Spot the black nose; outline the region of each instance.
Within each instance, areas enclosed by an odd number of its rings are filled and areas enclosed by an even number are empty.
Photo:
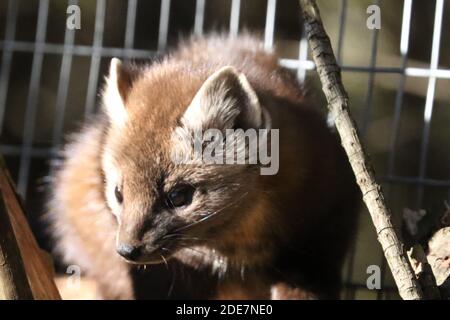
[[[134,260],[139,257],[140,251],[139,247],[127,244],[119,244],[116,249],[119,254],[123,257],[129,260]]]

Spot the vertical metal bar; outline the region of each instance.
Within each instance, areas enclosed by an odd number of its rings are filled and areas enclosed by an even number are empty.
[[[267,7],[266,20],[265,27],[264,46],[265,50],[269,50],[272,49],[274,41],[275,18],[276,8],[276,0],[268,0],[267,3]]]
[[[373,102],[373,90],[374,86],[375,72],[370,72],[369,75],[367,90],[364,108],[362,111],[361,124],[361,133],[363,138],[365,137],[368,127],[371,115],[372,106]],[[376,64],[377,53],[378,41],[378,29],[374,29],[372,32],[371,43],[371,51],[370,64],[370,68],[374,68]],[[381,0],[377,0],[375,4],[379,6]]]
[[[159,27],[158,44],[158,51],[163,51],[166,49],[168,37],[169,18],[170,14],[170,9],[171,1],[169,0],[162,0],[161,4],[160,19]]]
[[[198,36],[202,35],[203,33],[204,22],[205,8],[205,0],[197,0],[196,3],[195,15],[194,30],[194,34]]]
[[[345,27],[347,12],[347,0],[342,0],[341,5],[340,15],[339,22],[340,20],[339,27],[339,32],[337,50],[337,61],[339,65],[342,65],[343,45],[345,33]]]
[[[124,53],[124,60],[126,61],[130,61],[131,59],[130,50],[133,49],[134,45],[135,31],[136,22],[137,4],[137,0],[129,0],[128,2],[126,22],[125,32],[124,47],[126,49]]]
[[[230,19],[230,34],[234,36],[238,34],[239,28],[240,11],[241,1],[239,0],[232,0],[231,10]]]
[[[64,118],[67,100],[69,86],[70,80],[70,74],[72,62],[73,54],[72,45],[73,47],[75,36],[75,30],[69,30],[67,27],[65,31],[64,44],[64,51],[61,66],[56,99],[55,116],[55,123],[53,131],[52,142],[53,146],[56,146],[60,144],[63,133],[64,123]],[[74,5],[78,4],[78,0],[69,0],[67,5]]]
[[[18,182],[18,191],[24,199],[26,197],[27,188],[29,177],[29,173],[31,161],[31,151],[33,140],[35,125],[35,119],[37,111],[41,75],[44,53],[43,55],[42,47],[45,43],[45,41],[49,4],[49,0],[40,0],[39,3],[36,36],[35,40],[36,44],[35,50],[33,56],[32,68],[31,72],[30,83],[26,107],[24,124],[23,141],[21,153]]]
[[[106,4],[106,0],[97,0],[95,23],[93,46],[92,49],[93,49],[90,68],[89,74],[88,85],[87,97],[86,99],[85,116],[86,119],[93,113],[95,105],[97,88],[99,73],[101,58],[101,50],[103,39],[104,24],[105,20]]]
[[[301,39],[299,43],[299,62],[306,61],[307,61],[308,53],[308,42],[306,36],[306,32],[304,28],[303,29]],[[301,62],[298,69],[297,70],[297,76],[300,81],[304,83],[306,75],[306,70],[305,68],[301,66]]]
[[[412,0],[405,0],[404,2],[402,24],[400,45],[401,63],[401,67],[403,71],[400,77],[400,80],[397,88],[394,117],[392,125],[392,132],[390,142],[388,166],[388,175],[390,176],[394,173],[396,156],[397,144],[402,107],[406,77],[405,71],[407,64],[409,45],[410,23],[411,18]]]
[[[432,115],[433,111],[435,90],[436,86],[436,76],[430,76],[428,84],[424,115],[424,128],[422,138],[420,159],[419,178],[423,179],[425,177],[428,154],[428,147]],[[437,0],[436,3],[435,16],[433,34],[431,58],[430,66],[430,70],[436,70],[438,67],[441,35],[444,6],[444,0]],[[424,188],[421,184],[418,191],[417,206],[419,207],[422,205]]]
[[[137,0],[129,0],[128,3],[127,15],[126,20],[125,36],[124,45],[125,49],[129,49],[133,48],[134,44],[135,30],[136,17],[137,7]]]
[[[3,48],[1,69],[0,78],[0,134],[2,133],[3,127],[4,117],[6,109],[6,101],[9,83],[9,78],[12,59],[13,51],[11,47],[7,45]],[[5,42],[10,43],[14,40],[15,36],[16,26],[18,7],[19,1],[15,0],[9,0],[8,4],[6,25],[5,34]]]

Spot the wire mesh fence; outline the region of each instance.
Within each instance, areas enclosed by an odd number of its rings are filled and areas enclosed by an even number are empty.
[[[19,192],[26,201],[31,221],[34,214],[42,208],[42,195],[34,196],[37,180],[48,172],[47,160],[56,157],[65,133],[70,132],[75,123],[88,119],[96,110],[98,89],[110,57],[120,57],[126,60],[147,59],[166,51],[177,34],[177,27],[172,24],[174,9],[180,1],[162,0],[152,1],[154,10],[145,11],[143,1],[133,0],[117,5],[114,1],[100,0],[87,2],[46,0],[30,1],[0,0],[0,8],[4,8],[0,37],[1,66],[0,73],[0,151],[6,158],[16,180]],[[335,6],[339,12],[323,13],[327,27],[328,20],[336,55],[345,79],[365,76],[359,85],[364,88],[356,92],[349,88],[350,95],[362,136],[368,140],[369,152],[373,152],[370,137],[379,133],[374,131],[375,114],[380,110],[377,78],[394,77],[393,98],[387,102],[389,110],[388,123],[383,127],[387,136],[384,157],[376,157],[379,180],[384,184],[390,201],[396,200],[394,208],[400,222],[400,209],[407,206],[418,208],[426,207],[426,203],[436,203],[449,198],[450,177],[448,173],[448,154],[444,151],[448,145],[439,146],[444,152],[434,155],[431,165],[429,151],[434,136],[432,123],[436,113],[438,81],[450,82],[450,69],[441,66],[440,62],[445,14],[450,4],[443,0],[430,1],[433,10],[429,61],[418,66],[411,66],[409,61],[412,33],[413,0],[404,0],[395,16],[401,21],[397,46],[397,66],[379,64],[377,59],[380,52],[380,34],[385,29],[368,31],[370,35],[364,52],[368,58],[366,64],[346,58],[346,50],[351,49],[353,39],[349,37],[350,8],[355,4],[353,0],[335,0]],[[344,271],[345,288],[343,298],[387,298],[396,297],[394,288],[373,234],[365,236],[371,232],[370,221],[362,226]],[[214,24],[209,23],[208,12],[225,8],[220,27],[231,34],[238,34],[246,24],[247,14],[242,13],[249,1],[227,0],[225,7],[213,8],[210,0],[191,0],[189,11],[180,13],[193,17],[186,23],[188,31],[200,35],[214,28]],[[415,157],[406,160],[416,163],[410,174],[400,174],[405,158],[401,147],[402,121],[411,99],[405,104],[405,90],[411,78],[426,81],[424,101],[415,101],[421,115],[420,139]],[[299,80],[314,83],[315,65],[309,58],[307,41],[299,28],[294,53],[280,59],[280,64],[296,72]],[[277,43],[276,32],[282,11],[281,1],[273,0],[261,1],[256,2],[263,12],[264,18],[260,25],[265,48],[270,51]],[[355,276],[356,270],[375,261],[383,270],[383,290],[369,292],[364,281],[365,269]],[[82,9],[82,30],[72,30],[65,27],[66,9],[70,5],[79,5]],[[438,123],[446,141],[450,114],[448,105],[439,107],[439,116],[445,119]],[[113,41],[108,38],[114,24],[120,24],[121,36]],[[142,15],[157,26],[151,30],[142,30]],[[438,174],[429,175],[429,167],[441,161],[443,168]],[[56,12],[61,17],[57,22],[48,20]],[[375,0],[370,3],[383,7],[385,1]],[[367,212],[362,212],[362,220],[367,222]],[[107,10],[112,7],[120,7],[115,13]],[[58,28],[59,35],[53,36],[52,30]],[[408,190],[406,196],[398,190]],[[146,40],[150,45],[142,45]],[[88,75],[83,78],[78,73]],[[76,38],[81,33],[85,36]]]

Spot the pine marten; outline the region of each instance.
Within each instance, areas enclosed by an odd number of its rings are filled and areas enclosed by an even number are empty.
[[[309,103],[294,75],[279,65],[277,55],[265,51],[257,38],[251,36],[229,37],[215,35],[186,41],[166,57],[144,66],[112,60],[102,93],[101,112],[72,137],[63,150],[63,160],[53,174],[49,214],[57,249],[66,263],[79,265],[84,273],[98,283],[102,298],[111,299],[333,299],[339,297],[342,263],[356,227],[357,192],[353,175],[336,136],[327,126],[316,105]],[[177,134],[213,128],[222,131],[229,129],[278,129],[279,167],[276,174],[261,175],[260,164],[207,164],[200,162],[174,163],[173,153],[190,147],[173,138]]]

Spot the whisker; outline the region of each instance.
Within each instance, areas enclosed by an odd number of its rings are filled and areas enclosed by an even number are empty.
[[[201,240],[205,240],[207,239],[203,239],[196,237],[192,237],[188,235],[181,233],[176,233],[172,234],[168,234],[162,237],[161,240],[167,240],[168,238],[172,238],[176,237],[176,239],[186,239]]]
[[[177,237],[176,240],[193,240],[198,241],[207,240],[209,239],[194,237]]]
[[[173,272],[171,272],[172,276],[172,279],[171,284],[168,291],[167,296],[168,297],[170,297],[172,294],[174,287],[176,279],[176,270],[177,270],[175,265],[172,264],[172,268]]]
[[[167,261],[164,256],[165,255],[161,254],[160,255],[163,260],[167,270],[169,271],[169,267]]]

